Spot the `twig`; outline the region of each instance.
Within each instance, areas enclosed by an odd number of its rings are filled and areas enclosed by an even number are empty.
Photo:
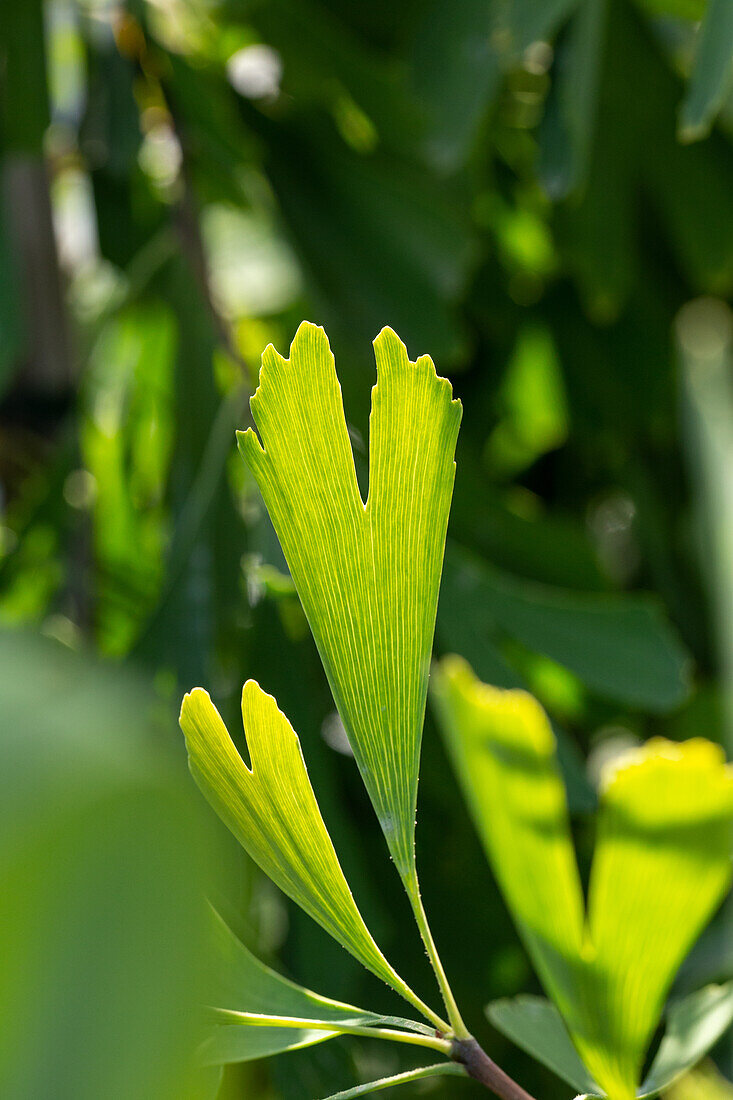
[[[535,1100],[532,1096],[502,1070],[484,1051],[474,1038],[464,1040],[456,1040],[453,1044],[451,1054],[453,1060],[464,1066],[470,1076],[482,1084],[502,1100]]]

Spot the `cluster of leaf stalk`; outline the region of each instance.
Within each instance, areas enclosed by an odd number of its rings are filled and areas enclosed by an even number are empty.
[[[302,989],[262,965],[222,926],[219,936],[230,977],[202,1056],[212,1063],[262,1056],[344,1034],[386,1039],[440,1052],[446,1060],[338,1093],[340,1100],[430,1076],[471,1076],[504,1100],[532,1100],[527,1092],[490,1059],[464,1023],[439,956],[420,894],[415,857],[415,824],[420,747],[461,408],[426,355],[412,363],[397,336],[386,328],[374,343],[379,378],[371,399],[369,499],[361,499],[333,358],[324,331],[304,322],[286,360],[269,346],[251,407],[257,429],[238,434],[240,450],[264,498],[325,668],[337,707],[437,979],[447,1019],[420,999],[386,959],[361,918],[320,813],[296,734],[274,699],[250,679],[242,691],[242,715],[251,764],[244,763],[207,693],[198,687],[184,698],[181,716],[193,776],[218,814],[269,877],[371,971],[398,992],[428,1023],[377,1015]],[[479,682],[462,659],[450,656],[434,670],[433,702],[454,766],[499,886],[551,1003],[534,997],[498,1003],[489,1010],[492,1023],[586,1095],[622,1100],[655,1095],[701,1055],[733,1018],[733,987],[710,989],[668,1021],[669,1035],[639,1092],[640,1071],[675,971],[730,885],[733,779],[717,747],[701,739],[679,744],[656,740],[618,761],[602,780],[596,849],[586,907],[572,843],[565,793],[550,722],[538,702],[522,691],[500,691]],[[695,1039],[680,1034],[686,1014],[695,1018]]]

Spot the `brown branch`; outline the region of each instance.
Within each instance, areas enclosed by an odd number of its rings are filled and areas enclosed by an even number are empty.
[[[510,1077],[484,1052],[475,1039],[454,1040],[451,1055],[453,1060],[465,1066],[469,1075],[482,1084],[502,1100],[533,1100],[535,1099]]]

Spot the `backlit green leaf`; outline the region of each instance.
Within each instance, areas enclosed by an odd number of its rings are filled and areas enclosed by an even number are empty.
[[[180,720],[186,738],[191,772],[206,798],[253,859],[277,885],[369,969],[402,994],[422,1012],[427,1011],[385,959],[363,921],[344,876],[313,792],[297,736],[272,696],[265,694],[254,680],[247,681],[242,691],[242,714],[252,768],[244,763],[208,693],[198,688],[184,697]]]
[[[420,745],[444,541],[454,477],[454,450],[461,414],[447,381],[437,377],[432,361],[425,355],[412,364],[395,332],[385,328],[374,343],[378,372],[370,423],[370,485],[366,506],[361,500],[333,357],[324,331],[303,322],[293,342],[289,361],[269,346],[264,353],[259,387],[250,404],[263,444],[251,429],[238,435],[240,448],[260,487],[325,666],[331,687],[361,772],[399,872],[406,880],[414,877],[414,832]]]
[[[721,900],[730,882],[731,824],[733,817],[733,775],[724,765],[722,750],[708,741],[692,740],[679,745],[656,738],[641,749],[630,751],[609,774],[601,798],[601,809],[588,898],[588,933],[596,956],[589,968],[589,991],[596,996],[597,1017],[587,1036],[574,1036],[587,1065],[612,1097],[625,1095],[623,1090],[636,1081],[647,1045],[658,1021],[669,985],[684,957]]]
[[[477,680],[463,659],[446,657],[434,674],[434,698],[452,759],[492,867],[540,973],[564,1013],[573,1013],[577,963],[583,947],[583,895],[569,828],[565,790],[556,760],[554,736],[544,711],[532,696],[521,690],[506,691],[490,687]]]
[[[733,982],[722,986],[711,985],[673,1004],[668,1011],[665,1032],[649,1073],[636,1093],[640,1100],[653,1097],[666,1089],[698,1063],[720,1038],[733,1021]],[[603,1095],[583,1066],[557,1010],[552,1003],[540,997],[523,996],[497,1001],[487,1006],[487,1016],[497,1029],[576,1089],[589,1097]]]
[[[552,996],[587,1069],[612,1100],[633,1100],[642,1064],[675,971],[729,887],[733,813],[733,777],[720,748],[700,739],[677,744],[657,739],[623,756],[603,777],[596,849],[591,873],[587,918],[583,914],[583,901],[552,732],[542,708],[525,692],[497,690],[479,682],[461,658],[446,658],[437,674],[436,701],[454,762],[493,869],[545,987]]]

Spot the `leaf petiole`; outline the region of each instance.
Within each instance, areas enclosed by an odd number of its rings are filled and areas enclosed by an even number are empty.
[[[432,967],[436,976],[455,1037],[461,1041],[471,1037],[462,1017],[446,975],[434,941],[420,893],[416,871],[412,876],[404,883],[417,925]]]

